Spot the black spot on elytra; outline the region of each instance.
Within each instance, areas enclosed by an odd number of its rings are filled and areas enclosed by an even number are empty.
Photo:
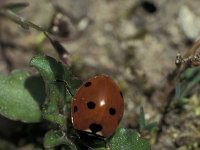
[[[116,109],[111,107],[109,110],[109,114],[111,115],[115,115],[116,113]]]
[[[74,113],[78,111],[78,107],[76,106],[74,106]]]
[[[123,95],[121,91],[120,90],[120,94],[123,99]]]
[[[86,87],[88,87],[92,85],[92,83],[91,82],[87,82],[83,85]]]
[[[94,109],[96,105],[94,102],[91,101],[87,103],[88,110],[89,109]]]
[[[92,132],[92,133],[96,134],[94,133],[101,131],[103,129],[101,125],[99,124],[93,123],[91,124],[90,124],[89,128]]]

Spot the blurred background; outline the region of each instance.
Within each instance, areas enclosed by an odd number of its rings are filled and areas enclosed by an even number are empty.
[[[127,128],[138,130],[140,108],[143,107],[145,112],[145,118],[150,122],[158,121],[158,125],[163,120],[160,127],[159,132],[148,133],[146,136],[152,144],[152,150],[177,150],[200,149],[200,113],[199,113],[200,104],[198,96],[198,87],[187,95],[188,101],[184,106],[178,107],[172,107],[168,113],[163,117],[163,110],[168,100],[164,92],[170,82],[173,72],[176,69],[175,60],[177,52],[184,54],[199,37],[200,33],[200,1],[193,1],[183,0],[179,1],[169,0],[103,0],[99,1],[87,0],[31,0],[1,0],[0,3],[26,2],[30,5],[21,11],[17,12],[18,15],[34,23],[43,27],[53,34],[61,42],[68,52],[68,64],[77,76],[84,80],[98,74],[106,74],[112,77],[122,89],[126,105],[122,125]],[[4,17],[0,17],[0,73],[6,75],[15,69],[26,70],[33,72],[29,65],[30,59],[34,56],[40,53],[44,53],[57,59],[59,59],[58,55],[47,39],[45,39],[42,33],[34,29],[26,30]],[[32,128],[32,124],[24,124],[8,120],[1,116],[0,119],[0,145],[4,145],[7,149],[41,149],[42,134],[46,131],[44,124],[37,124],[38,128]]]

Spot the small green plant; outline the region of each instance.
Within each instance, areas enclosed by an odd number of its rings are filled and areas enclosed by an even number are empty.
[[[69,117],[70,111],[70,106],[72,99],[71,95],[67,92],[66,87],[64,82],[55,82],[58,80],[66,81],[70,88],[71,92],[75,93],[76,89],[80,86],[82,82],[71,73],[70,69],[66,67],[60,62],[58,62],[54,59],[48,56],[40,55],[33,58],[30,63],[31,66],[36,68],[41,75],[31,75],[26,72],[22,71],[13,71],[10,76],[6,77],[4,76],[0,76],[1,87],[0,94],[0,113],[6,117],[13,120],[19,120],[26,123],[35,122],[40,122],[45,119],[52,123],[57,125],[58,129],[55,130],[53,129],[46,133],[44,137],[44,148],[54,148],[61,145],[67,149],[73,149],[71,150],[81,149],[84,144],[92,149],[106,149],[104,144],[100,144],[93,142],[83,143],[76,132],[71,125],[71,122]],[[119,150],[123,149],[130,150],[147,150],[151,148],[148,142],[140,137],[138,133],[132,130],[127,130],[120,127],[112,137],[107,140],[107,144],[111,150]]]
[[[46,120],[50,124],[54,125],[44,136],[43,144],[46,149],[54,149],[59,148],[69,150],[81,150],[85,148],[93,150],[108,150],[106,149],[115,150],[149,150],[150,146],[148,141],[140,137],[140,134],[130,129],[125,129],[120,126],[114,134],[114,135],[104,141],[95,139],[91,141],[87,141],[86,139],[82,139],[74,128],[72,127],[70,115],[70,106],[73,98],[68,90],[74,95],[77,89],[82,84],[81,80],[74,76],[70,69],[64,64],[46,55],[38,55],[31,59],[30,65],[37,70],[39,74],[36,75],[32,75],[25,71],[15,70],[8,76],[0,75],[0,114],[11,120],[15,120],[26,123],[38,123]],[[1,6],[0,15],[13,21],[20,25],[27,30],[30,27],[45,33],[46,37],[49,38],[51,43],[55,49],[63,47],[56,41],[50,39],[46,31],[42,28],[29,21],[26,20],[20,17],[15,13],[28,5],[25,3],[16,3],[7,5]],[[142,119],[140,122],[142,130],[151,130],[153,125],[145,125],[144,114],[142,110]],[[65,81],[63,82],[57,82],[59,81]],[[67,82],[67,88],[65,87]]]
[[[140,133],[146,132],[150,133],[148,132],[153,132],[157,130],[157,126],[156,122],[146,123],[144,110],[142,107],[140,110],[139,125],[140,129]]]
[[[198,85],[200,82],[199,68],[195,67],[197,68],[189,68],[187,69],[181,74],[180,79],[181,80],[177,81],[175,90],[175,94],[176,104],[181,106],[182,105],[186,104],[188,101],[187,97],[194,87]]]

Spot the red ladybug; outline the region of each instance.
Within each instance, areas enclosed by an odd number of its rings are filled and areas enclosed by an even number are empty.
[[[99,75],[90,79],[84,84],[79,88],[75,96],[74,97],[71,107],[71,116],[73,127],[78,130],[93,134],[101,137],[106,138],[110,137],[115,131],[123,115],[124,109],[124,102],[122,93],[119,88],[113,80],[107,76],[103,75]]]

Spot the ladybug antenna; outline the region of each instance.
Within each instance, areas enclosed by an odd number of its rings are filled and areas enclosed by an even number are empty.
[[[75,95],[73,95],[67,82],[63,80],[58,79],[55,81],[65,83],[66,87],[66,89],[71,96],[73,97]]]

